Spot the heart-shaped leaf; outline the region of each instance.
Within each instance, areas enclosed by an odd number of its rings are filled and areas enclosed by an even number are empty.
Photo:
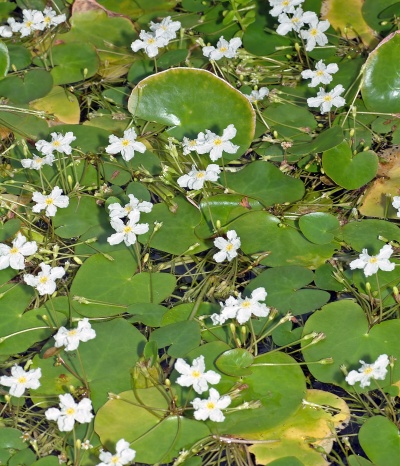
[[[44,70],[34,69],[27,72],[22,79],[14,75],[11,75],[1,81],[0,82],[0,94],[5,97],[9,98],[13,102],[17,104],[23,104],[45,96],[51,91],[53,84],[53,79],[50,73]]]
[[[334,216],[328,213],[320,212],[315,212],[301,216],[299,220],[299,225],[302,232],[308,240],[316,244],[323,244],[330,243],[339,232],[340,225],[338,219]]]
[[[345,140],[341,144],[324,152],[322,160],[322,164],[326,174],[337,184],[347,189],[357,189],[369,182],[376,176],[378,165],[378,159],[375,153],[371,151],[360,152],[353,157],[351,149]]]

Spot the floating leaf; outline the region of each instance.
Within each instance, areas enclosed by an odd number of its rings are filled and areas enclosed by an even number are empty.
[[[22,78],[14,75],[11,75],[0,81],[0,94],[5,97],[6,97],[16,104],[24,104],[47,95],[51,91],[53,84],[53,80],[51,74],[45,70],[36,69],[28,71]]]
[[[400,229],[396,224],[382,220],[364,219],[359,221],[349,222],[342,228],[343,240],[357,251],[362,252],[363,249],[367,249],[370,255],[374,255],[378,253],[383,246],[389,241],[394,240],[400,243]],[[379,239],[380,236],[386,239]]]
[[[21,45],[8,44],[8,49],[10,57],[10,69],[14,69],[11,67],[15,67],[16,70],[26,69],[31,63],[32,60],[30,51]]]
[[[320,212],[316,212],[301,216],[299,220],[299,225],[302,232],[308,240],[316,244],[326,244],[331,242],[339,232],[340,225],[338,219],[334,216],[328,213]]]
[[[55,86],[45,97],[31,102],[30,106],[34,109],[42,111],[55,116],[59,122],[70,124],[78,124],[80,120],[80,109],[77,97],[73,94],[60,86]]]
[[[153,331],[149,341],[155,341],[160,349],[169,346],[168,354],[173,357],[185,357],[190,351],[199,346],[201,340],[200,327],[198,323],[192,320],[190,321],[185,321],[169,324]]]
[[[400,113],[400,78],[397,65],[397,55],[400,45],[400,31],[395,31],[387,37],[370,53],[364,66],[364,71],[361,89],[363,100],[368,110],[372,112]]]
[[[371,151],[360,152],[353,157],[351,149],[347,141],[343,141],[342,143],[335,147],[324,152],[322,160],[322,164],[326,174],[337,184],[347,189],[357,189],[369,182],[376,176],[378,165],[378,159],[375,153]]]
[[[244,349],[240,348],[236,348],[225,352],[216,360],[216,365],[220,371],[228,375],[235,376],[250,375],[252,372],[249,367],[254,361],[254,357],[251,353]]]
[[[233,143],[241,146],[236,154],[223,154],[224,160],[232,160],[237,158],[245,152],[251,144],[254,133],[255,123],[255,116],[253,108],[247,99],[241,93],[226,82],[207,71],[198,69],[175,68],[151,76],[142,80],[133,90],[128,103],[128,109],[135,117],[172,126],[167,133],[181,140],[185,136],[193,138],[207,129],[219,134],[230,124],[234,124],[238,134],[233,138]]]

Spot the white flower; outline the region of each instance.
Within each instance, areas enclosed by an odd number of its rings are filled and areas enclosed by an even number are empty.
[[[192,169],[188,174],[179,177],[177,181],[179,186],[190,189],[201,189],[203,186],[205,181],[217,181],[218,178],[221,171],[219,166],[215,164],[211,164],[206,167],[206,170],[197,170],[193,164]]]
[[[78,322],[77,328],[68,330],[64,327],[60,327],[56,335],[54,335],[55,343],[55,347],[64,347],[65,351],[73,351],[77,349],[79,345],[79,342],[86,342],[96,337],[96,332],[92,329],[88,318],[84,318]]]
[[[226,259],[230,261],[237,256],[237,249],[240,247],[241,243],[240,239],[237,235],[236,231],[230,229],[227,233],[228,240],[221,237],[217,237],[214,241],[214,245],[221,250],[217,253],[212,256],[216,262],[222,262]]]
[[[331,26],[328,20],[323,21],[319,21],[315,17],[310,23],[309,30],[300,30],[300,36],[307,41],[306,47],[306,51],[311,51],[315,48],[316,44],[323,46],[327,44],[328,42],[327,36],[323,33]]]
[[[320,106],[320,112],[322,113],[329,112],[333,106],[340,107],[346,103],[344,98],[339,96],[345,91],[343,85],[337,85],[334,89],[329,92],[325,92],[323,88],[321,87],[316,97],[308,98],[307,103],[309,107],[316,107]]]
[[[57,421],[57,424],[60,431],[68,432],[73,430],[75,422],[76,421],[80,423],[90,423],[94,416],[92,412],[92,404],[90,399],[84,398],[78,403],[75,402],[71,394],[65,394],[63,395],[59,395],[60,403],[60,409],[56,408],[51,408],[46,411],[45,415],[48,420]]]
[[[19,32],[22,24],[19,22],[15,21],[15,19],[11,17],[10,16],[7,20],[7,24],[8,22],[10,29],[11,27],[12,32]]]
[[[200,394],[208,390],[208,383],[213,385],[219,383],[221,376],[214,371],[210,370],[205,373],[205,367],[204,356],[202,355],[193,360],[192,366],[186,363],[182,358],[178,358],[175,364],[175,370],[181,374],[176,381],[180,385],[186,387],[193,386],[194,391]]]
[[[214,325],[223,324],[228,318],[236,318],[239,324],[243,324],[250,320],[252,314],[258,317],[268,317],[270,310],[262,301],[265,301],[267,294],[265,288],[261,287],[254,290],[251,294],[250,298],[242,298],[240,293],[237,299],[233,297],[228,298],[224,304],[221,303],[221,314],[213,314],[211,317]]]
[[[199,146],[203,145],[205,141],[205,137],[204,133],[199,133],[198,137],[195,139],[190,139],[186,137],[184,137],[182,143],[183,151],[183,155],[188,155],[190,152],[198,150]]]
[[[9,393],[11,396],[20,397],[23,395],[26,389],[35,389],[39,388],[40,384],[39,380],[41,376],[41,368],[33,369],[26,371],[22,368],[16,365],[11,368],[11,376],[0,376],[0,385],[11,387]]]
[[[181,27],[181,23],[178,21],[172,21],[170,16],[163,18],[163,20],[159,23],[150,22],[150,30],[154,32],[157,38],[161,37],[169,41],[176,38],[176,33]]]
[[[134,156],[135,150],[143,154],[146,150],[146,147],[143,143],[136,141],[137,135],[134,129],[130,127],[130,129],[124,131],[124,136],[121,138],[119,138],[114,135],[109,136],[110,145],[105,148],[106,152],[113,155],[121,152],[122,158],[126,161],[131,160]]]
[[[315,67],[315,71],[309,70],[305,70],[301,72],[302,79],[312,79],[311,83],[307,86],[311,87],[315,87],[319,84],[328,84],[332,81],[333,77],[330,75],[337,72],[339,68],[337,64],[333,63],[329,64],[326,66],[321,59],[317,63]]]
[[[8,38],[12,37],[13,33],[12,29],[10,26],[2,25],[4,26],[0,26],[0,36],[4,38]]]
[[[385,354],[379,356],[375,362],[371,364],[368,364],[361,360],[359,362],[363,365],[357,371],[353,370],[347,375],[345,380],[349,385],[353,385],[357,382],[360,382],[361,389],[370,385],[371,378],[378,380],[384,380],[386,376],[387,372],[387,367],[390,362],[388,356]]]
[[[252,93],[249,95],[244,94],[247,99],[252,103],[256,103],[260,100],[261,100],[269,94],[269,91],[267,87],[262,87],[258,90],[254,90],[250,92]]]
[[[139,35],[140,39],[135,40],[131,45],[132,50],[135,52],[140,51],[138,50],[143,49],[150,59],[154,57],[158,54],[158,48],[165,47],[168,43],[168,39],[162,36],[158,37],[153,33],[146,32],[142,30]]]
[[[66,21],[66,16],[65,14],[57,15],[56,11],[51,8],[52,7],[48,7],[44,9],[43,13],[44,17],[43,22],[44,22],[46,27],[56,26]]]
[[[378,272],[379,269],[383,271],[392,271],[395,267],[395,263],[391,263],[389,259],[394,251],[390,245],[384,245],[376,256],[370,256],[367,249],[363,249],[362,253],[359,255],[359,259],[350,262],[350,269],[364,269],[364,273],[366,277],[370,276]]]
[[[53,294],[56,289],[56,285],[55,280],[62,278],[65,274],[64,268],[60,267],[55,267],[53,268],[48,265],[42,262],[40,265],[42,271],[36,276],[29,274],[25,274],[23,277],[24,281],[30,286],[35,287],[40,295]]]
[[[203,55],[212,60],[218,60],[224,57],[228,58],[232,58],[236,57],[237,50],[242,44],[241,39],[236,37],[232,39],[228,42],[222,36],[217,43],[217,47],[211,46],[207,46],[202,48]]]
[[[279,25],[276,32],[280,35],[285,35],[292,30],[297,32],[303,27],[305,23],[309,23],[314,20],[318,20],[317,15],[313,12],[309,11],[303,12],[302,8],[300,7],[293,11],[293,16],[289,17],[286,13],[281,13],[278,18]]]
[[[69,200],[68,196],[62,195],[62,190],[57,186],[53,188],[53,189],[49,195],[42,194],[38,192],[33,192],[32,200],[38,204],[32,207],[32,212],[37,213],[45,209],[45,213],[49,218],[55,215],[57,211],[57,208],[66,208],[69,204]]]
[[[114,455],[108,452],[101,451],[99,458],[102,462],[96,466],[123,466],[131,463],[134,459],[136,454],[135,450],[129,448],[130,446],[129,442],[122,439],[117,442],[116,447],[116,454]]]
[[[53,162],[54,162],[55,158],[53,154],[49,154],[44,156],[40,157],[37,155],[33,155],[33,159],[23,159],[22,158],[21,163],[24,168],[39,170],[43,167],[43,165],[47,165],[52,166]]]
[[[24,256],[29,256],[36,253],[37,249],[37,244],[35,241],[27,242],[27,238],[20,233],[19,232],[17,236],[12,242],[12,248],[2,243],[0,245],[0,270],[10,267],[16,270],[21,270],[25,268],[25,263]]]
[[[136,243],[136,236],[148,232],[149,228],[149,224],[138,224],[140,217],[140,213],[137,209],[136,211],[132,211],[129,215],[129,219],[126,225],[120,218],[111,218],[111,226],[117,232],[106,239],[110,245],[120,244],[123,240],[127,247]]]
[[[215,161],[222,157],[222,153],[225,152],[232,154],[236,153],[240,147],[233,144],[230,140],[236,136],[237,131],[234,125],[230,124],[228,127],[223,130],[222,136],[218,136],[218,135],[206,129],[206,134],[200,132],[197,139],[198,143],[196,151],[197,150],[198,154],[202,154],[209,153],[211,161]]]
[[[22,12],[23,14],[23,18],[22,22],[19,27],[19,31],[21,35],[21,37],[25,37],[29,35],[33,32],[37,30],[43,30],[45,26],[44,22],[44,17],[42,12],[35,10],[24,9]]]
[[[396,209],[398,209],[397,216],[400,217],[400,196],[395,196],[393,197],[392,206]]]
[[[128,194],[130,202],[123,207],[118,203],[109,204],[108,208],[110,212],[109,214],[111,218],[123,218],[131,215],[135,211],[143,212],[148,213],[152,211],[153,205],[151,202],[145,201],[140,202],[133,194]]]
[[[67,132],[64,136],[60,133],[51,133],[52,138],[51,142],[49,142],[42,140],[37,141],[35,145],[37,150],[38,150],[45,155],[53,154],[54,151],[68,155],[71,155],[72,149],[70,145],[76,138],[73,134],[73,132]]]
[[[209,394],[209,398],[203,400],[199,398],[195,398],[191,403],[195,409],[194,416],[196,420],[207,420],[208,418],[212,421],[217,422],[222,422],[226,419],[221,410],[227,408],[231,403],[231,399],[229,396],[225,395],[221,397],[216,389],[211,388]]]
[[[93,445],[91,445],[89,439],[86,439],[85,441],[81,443],[81,449],[84,450],[88,450],[93,448]]]
[[[299,5],[305,1],[303,0],[269,0],[270,5],[272,8],[269,13],[273,16],[277,16],[282,13],[293,13],[295,9],[294,7]]]

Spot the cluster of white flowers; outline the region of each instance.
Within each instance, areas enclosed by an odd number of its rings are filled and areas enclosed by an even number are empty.
[[[45,415],[48,420],[56,421],[60,431],[68,432],[73,430],[75,422],[76,421],[80,423],[90,423],[94,416],[92,412],[92,404],[90,398],[84,398],[77,404],[71,394],[65,394],[63,395],[59,395],[60,403],[60,409],[56,408],[51,408],[46,411]]]
[[[222,157],[223,152],[234,154],[239,150],[239,146],[233,144],[231,141],[236,135],[237,131],[234,125],[230,123],[223,131],[222,137],[206,129],[205,133],[201,132],[198,134],[197,138],[192,140],[186,137],[184,137],[182,142],[183,154],[186,155],[195,150],[199,154],[204,154],[209,153],[211,161],[215,161]]]
[[[49,294],[50,295],[54,293],[56,289],[56,284],[55,280],[62,278],[65,274],[64,268],[60,267],[52,267],[42,262],[39,264],[42,270],[35,276],[31,274],[25,274],[23,277],[25,283],[37,289],[38,293],[41,295]]]
[[[186,387],[192,386],[195,392],[200,394],[208,390],[208,384],[219,384],[221,376],[214,371],[210,370],[206,372],[204,356],[202,355],[193,360],[192,367],[182,359],[178,358],[175,364],[175,369],[181,374],[176,381],[179,385]],[[209,419],[215,422],[223,422],[225,418],[221,410],[227,408],[231,402],[231,398],[226,395],[221,397],[216,389],[211,388],[209,392],[210,395],[208,399],[195,398],[191,403],[195,409],[194,416],[196,420],[205,420]]]
[[[167,46],[171,40],[176,38],[176,33],[181,27],[181,23],[178,21],[172,21],[170,16],[168,16],[159,23],[150,22],[150,28],[151,32],[141,31],[139,35],[140,39],[135,40],[131,45],[132,50],[136,52],[143,49],[150,59],[158,55],[159,50],[157,49]]]
[[[125,441],[124,439],[120,439],[116,444],[116,452],[114,455],[108,452],[101,450],[99,457],[102,462],[96,466],[122,466],[130,464],[134,459],[136,455],[136,451],[129,448],[130,446],[129,442]]]
[[[9,394],[15,397],[21,397],[24,393],[26,389],[35,389],[39,388],[40,384],[39,380],[41,376],[41,369],[32,369],[26,372],[21,366],[14,365],[11,369],[11,376],[0,376],[0,383],[1,385],[10,387]]]
[[[27,242],[27,238],[20,233],[18,233],[16,238],[12,242],[12,247],[2,243],[0,245],[0,270],[10,267],[16,270],[21,270],[25,268],[25,257],[35,254],[37,250],[37,244],[35,241]]]
[[[137,134],[133,128],[124,131],[124,135],[121,139],[114,135],[109,135],[109,141],[110,145],[105,148],[106,153],[113,155],[121,153],[122,157],[125,161],[129,161],[134,157],[135,151],[142,153],[146,152],[146,147],[143,143],[136,141]]]
[[[129,193],[129,203],[122,207],[122,205],[118,203],[113,203],[108,206],[111,226],[117,232],[106,239],[110,245],[120,244],[123,240],[127,247],[136,243],[136,235],[147,233],[149,229],[148,223],[139,223],[141,211],[147,213],[152,211],[153,203],[145,201],[141,202],[133,195]],[[128,220],[126,223],[121,219],[127,217]]]
[[[88,318],[84,318],[78,322],[77,328],[71,329],[69,330],[64,327],[60,327],[56,335],[54,335],[55,343],[55,348],[64,347],[64,351],[73,351],[77,349],[80,342],[86,342],[96,337],[96,332],[92,329]]]
[[[366,277],[370,276],[378,272],[379,269],[383,271],[392,271],[395,267],[395,263],[390,262],[389,259],[393,252],[393,248],[389,245],[384,245],[376,256],[370,256],[367,249],[363,249],[362,253],[359,256],[359,258],[349,263],[351,269],[363,269]]]
[[[72,152],[71,144],[76,138],[72,132],[68,132],[64,135],[61,133],[56,133],[51,133],[52,140],[49,142],[44,140],[40,140],[36,142],[35,146],[38,151],[41,152],[41,155],[34,154],[32,159],[22,159],[21,163],[24,168],[39,170],[45,165],[53,166],[52,165],[55,159],[53,152],[55,151],[63,154],[70,155]]]
[[[270,310],[263,301],[265,301],[267,294],[265,288],[261,287],[254,290],[249,298],[242,298],[241,294],[239,294],[238,298],[230,297],[224,303],[220,303],[221,307],[220,315],[216,313],[210,316],[214,325],[222,325],[226,320],[235,318],[241,325],[249,321],[252,315],[259,317],[268,317]]]
[[[217,47],[211,46],[206,46],[202,48],[203,55],[211,60],[216,61],[224,57],[228,58],[232,58],[236,57],[238,48],[241,47],[242,43],[241,39],[236,37],[230,40],[229,42],[225,40],[223,36],[217,42]]]
[[[226,235],[228,239],[222,238],[223,237],[218,237],[214,240],[214,244],[220,251],[212,256],[214,260],[219,263],[225,260],[231,261],[235,257],[238,255],[237,250],[240,248],[241,242],[235,230],[229,230]]]
[[[64,208],[68,207],[69,203],[69,197],[61,194],[63,191],[57,186],[55,186],[49,195],[43,194],[38,192],[34,192],[32,198],[33,201],[36,202],[36,205],[32,207],[32,212],[38,213],[42,210],[45,210],[45,214],[49,217],[55,216],[58,208]]]
[[[204,181],[217,181],[221,170],[219,166],[215,164],[209,164],[205,170],[197,170],[193,164],[192,169],[189,173],[178,178],[177,182],[179,186],[193,190],[201,189],[204,185]]]
[[[7,25],[0,26],[0,36],[4,38],[8,38],[12,37],[13,33],[19,33],[21,37],[26,37],[37,31],[41,31],[58,25],[66,21],[66,15],[64,14],[59,15],[50,7],[46,7],[42,12],[37,10],[27,9],[23,9],[22,13],[23,15],[22,22],[18,22],[13,18],[11,17],[7,19]]]
[[[345,379],[349,385],[355,385],[355,383],[360,382],[360,387],[364,388],[370,385],[371,379],[380,380],[384,380],[386,376],[387,372],[387,367],[390,362],[388,356],[385,354],[379,356],[375,362],[371,364],[368,364],[361,360],[360,359],[361,367],[357,371],[353,370],[349,372]]]

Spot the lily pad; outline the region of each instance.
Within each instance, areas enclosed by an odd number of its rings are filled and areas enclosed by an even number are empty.
[[[339,232],[340,225],[338,219],[334,216],[328,213],[320,212],[316,212],[301,216],[299,220],[299,225],[302,232],[308,240],[316,244],[325,244],[331,242]]]
[[[27,72],[22,79],[14,75],[11,75],[0,81],[0,95],[6,97],[16,104],[25,104],[36,99],[46,96],[52,90],[53,80],[51,74],[45,70],[35,69]]]
[[[241,156],[250,145],[254,134],[255,124],[255,113],[250,103],[241,93],[225,81],[205,70],[182,68],[175,68],[151,76],[142,80],[133,90],[128,103],[128,109],[135,117],[164,124],[170,127],[168,133],[181,141],[184,136],[195,138],[199,132],[203,132],[208,129],[219,135],[230,124],[234,124],[238,134],[233,138],[233,143],[240,146],[236,154],[223,154],[224,160],[232,160]]]
[[[46,96],[31,102],[30,106],[34,109],[42,111],[55,116],[58,122],[70,124],[78,124],[80,120],[80,109],[77,97],[73,94],[60,86],[54,86]]]

